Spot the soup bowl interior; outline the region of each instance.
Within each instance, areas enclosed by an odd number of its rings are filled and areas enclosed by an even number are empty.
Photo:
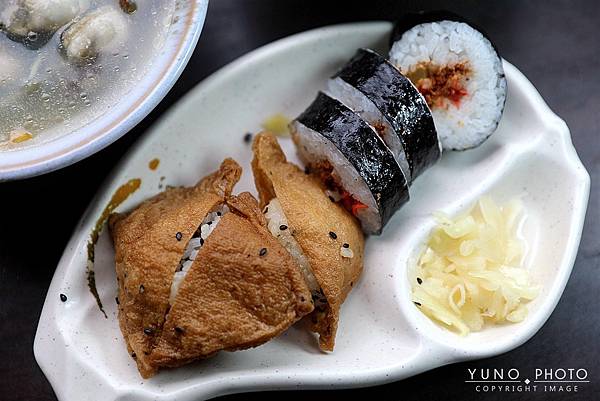
[[[47,119],[56,119],[41,132],[34,134],[32,139],[6,147],[0,147],[0,181],[19,179],[42,174],[69,165],[89,156],[107,146],[125,134],[146,116],[163,98],[173,85],[187,63],[198,40],[206,15],[208,0],[152,0],[140,4],[137,11],[129,18],[128,36],[123,48],[106,55],[92,66],[80,67],[73,65],[56,82],[79,86],[74,95],[75,101],[83,103],[71,113],[61,102],[60,95],[50,99],[47,111]],[[60,64],[61,35],[68,26],[59,29],[46,45],[45,54],[27,49],[22,44],[2,39],[0,50],[15,59],[23,58],[24,72],[12,72],[18,79],[13,79],[21,93],[4,99],[4,104],[0,104],[6,111],[14,108],[27,111],[26,91],[30,90],[34,68],[51,77],[55,64]],[[95,89],[87,93],[81,82],[87,80],[95,83]],[[42,54],[40,67],[33,66],[36,55]],[[33,121],[40,116],[35,109],[31,109]],[[91,4],[102,5],[102,0],[94,0]]]

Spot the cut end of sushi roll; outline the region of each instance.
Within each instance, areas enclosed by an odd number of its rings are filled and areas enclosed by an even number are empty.
[[[375,131],[359,116],[340,102],[320,92],[315,100],[291,125],[292,136],[300,157],[304,161],[311,173],[318,175],[323,182],[332,192],[334,197],[349,211],[360,220],[363,230],[369,234],[380,234],[384,226],[391,217],[408,199],[408,182],[392,153]]]
[[[463,150],[475,147],[484,142],[496,129],[503,111],[506,95],[506,81],[500,57],[490,40],[480,32],[453,14],[441,12],[409,14],[397,23],[393,36],[395,40],[390,51],[390,60],[403,74],[409,78],[425,98],[432,111],[438,133],[444,149]]]
[[[405,77],[386,59],[370,49],[359,49],[352,59],[329,81],[329,93],[350,108],[372,126],[390,149],[409,182],[410,182],[438,160],[441,155],[441,147],[431,112],[424,98],[409,80]]]

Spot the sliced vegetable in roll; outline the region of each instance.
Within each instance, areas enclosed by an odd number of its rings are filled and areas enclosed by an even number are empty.
[[[114,243],[118,286],[119,322],[130,353],[135,358],[141,375],[146,378],[155,374],[159,368],[177,366],[212,355],[220,350],[236,350],[258,345],[279,334],[296,321],[313,310],[310,293],[296,262],[270,234],[256,200],[248,193],[233,198],[231,191],[241,175],[241,167],[231,159],[226,159],[220,169],[191,188],[171,188],[144,202],[128,214],[112,215],[109,222]]]
[[[291,125],[292,137],[299,154],[311,172],[317,174],[329,189],[333,198],[341,203],[355,216],[360,220],[364,231],[370,234],[379,234],[392,215],[409,199],[407,180],[393,154],[373,129],[362,118],[340,102],[320,92],[315,100]]]
[[[372,126],[388,146],[410,182],[441,157],[441,149],[431,112],[425,100],[411,82],[383,57],[369,49],[359,49],[355,55],[329,82],[329,92],[359,115]]]
[[[402,73],[412,81],[425,98],[432,111],[436,126],[444,149],[462,150],[478,146],[494,132],[501,118],[506,97],[506,81],[501,60],[491,41],[483,34],[459,17],[448,12],[429,12],[417,14],[407,14],[396,23],[390,55],[391,62],[399,68]]]
[[[334,347],[341,305],[358,279],[363,267],[364,239],[358,221],[339,204],[330,199],[329,191],[317,177],[307,174],[295,165],[288,162],[277,141],[273,135],[263,133],[256,137],[253,145],[254,157],[252,165],[256,186],[259,192],[260,202],[271,232],[298,262],[311,291],[316,310],[311,314],[312,329],[320,335],[319,342],[321,349],[331,351]]]

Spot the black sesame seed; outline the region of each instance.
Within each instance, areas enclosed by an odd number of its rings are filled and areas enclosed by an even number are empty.
[[[349,244],[348,243],[344,243],[343,246],[345,248],[349,248]]]
[[[217,213],[217,216],[222,216],[222,214],[219,210]]]
[[[335,232],[331,231],[330,230],[329,235],[330,237],[335,240],[336,238],[337,240],[337,234]]]
[[[120,305],[120,302],[118,297],[115,297],[115,301],[117,305]]]
[[[266,207],[263,212],[264,214],[268,213],[268,207]]]
[[[283,224],[279,226],[279,229],[282,231],[287,230],[288,226]]]
[[[67,297],[66,295],[61,293],[60,295],[60,299],[62,302],[66,302],[67,301]]]
[[[136,357],[136,353],[134,352],[132,352],[131,357],[135,359]]]
[[[422,279],[418,277],[417,276],[417,280],[418,284],[422,284]]]
[[[262,248],[259,253],[259,256],[263,256],[266,255],[267,251],[267,248]]]
[[[212,224],[212,221],[209,221],[205,224],[210,225]]]
[[[351,281],[350,284],[351,287],[353,287],[353,281]]]
[[[202,246],[204,243],[204,239],[200,238],[200,245]]]
[[[143,284],[139,286],[139,291],[140,295],[142,293],[144,293],[145,289],[144,285]]]
[[[250,143],[252,139],[253,134],[249,132],[244,135],[243,139],[245,143]]]
[[[174,329],[176,333],[181,334],[184,332],[183,328],[179,327],[175,327]]]
[[[421,303],[417,302],[414,302],[414,304],[418,306],[422,306]]]
[[[150,327],[148,327],[143,329],[144,334],[148,335],[152,335],[154,332],[154,328]]]
[[[181,241],[182,237],[182,233],[181,232],[177,232],[175,236],[177,240],[177,241]]]
[[[335,200],[333,196],[330,195],[328,196],[331,202],[335,202]]]
[[[306,174],[310,174],[310,169],[307,165],[304,169],[304,173]]]

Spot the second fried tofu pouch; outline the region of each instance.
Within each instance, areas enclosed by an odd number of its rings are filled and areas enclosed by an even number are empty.
[[[254,158],[252,164],[255,182],[270,230],[296,259],[299,264],[311,291],[316,310],[311,314],[312,329],[320,335],[319,343],[322,350],[333,351],[341,306],[354,284],[358,279],[363,267],[364,237],[358,221],[341,206],[330,199],[323,184],[315,177],[307,174],[295,165],[288,162],[275,137],[267,133],[260,133],[255,139],[253,145]]]

